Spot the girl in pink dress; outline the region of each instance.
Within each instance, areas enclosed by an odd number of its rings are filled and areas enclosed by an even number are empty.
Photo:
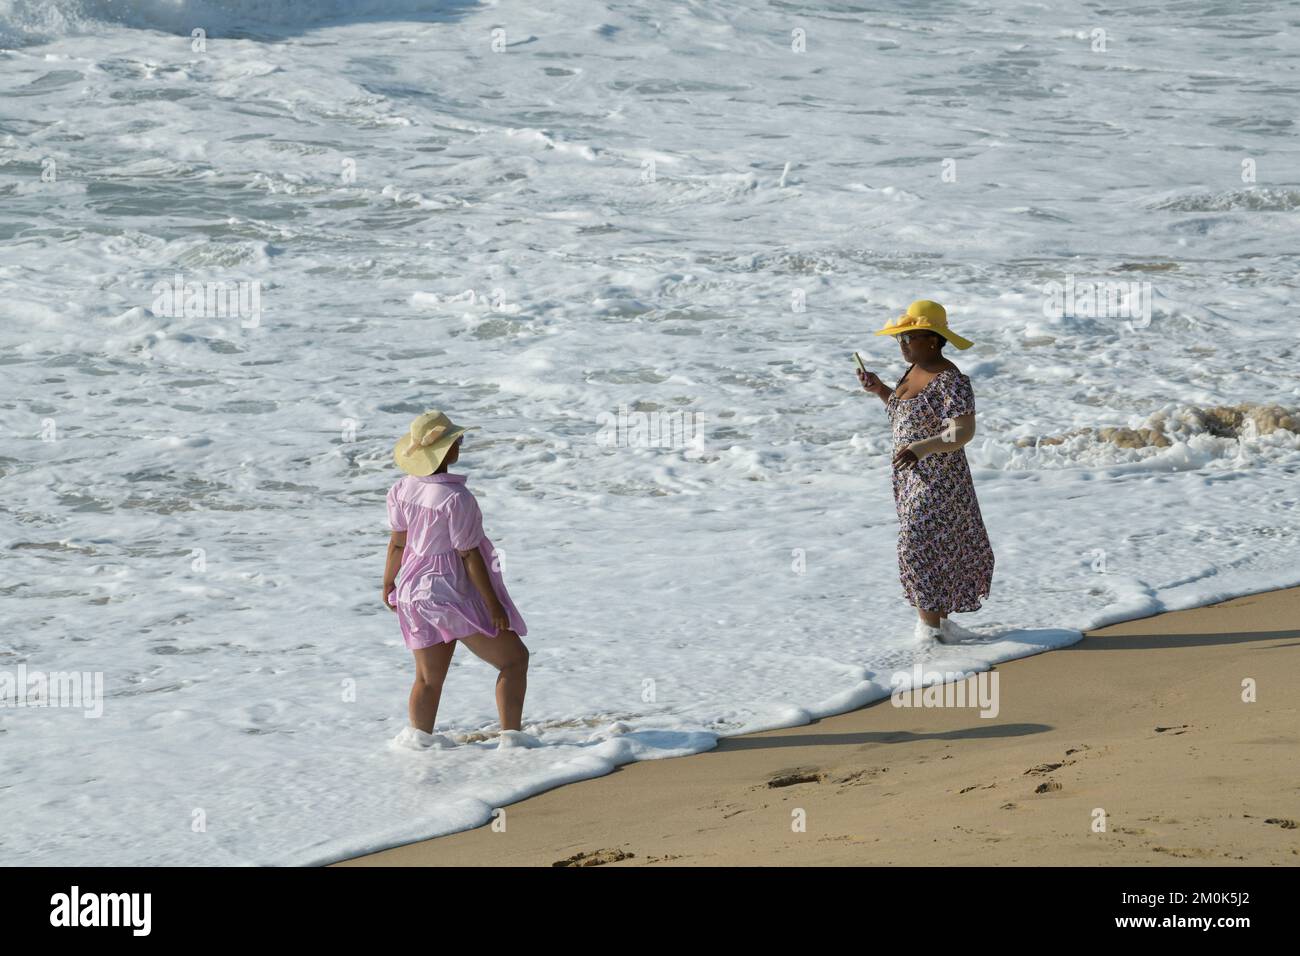
[[[394,449],[395,462],[407,473],[392,486],[386,497],[391,534],[382,590],[384,605],[396,612],[404,641],[415,657],[416,674],[409,701],[409,726],[398,735],[397,743],[418,748],[456,746],[447,736],[432,733],[443,684],[458,640],[497,669],[496,700],[502,730],[498,746],[536,746],[537,739],[520,731],[529,653],[519,636],[527,634],[526,625],[505,587],[496,550],[483,531],[481,510],[463,475],[448,474],[447,467],[457,461],[465,428],[456,426],[441,412],[429,411],[418,417]]]

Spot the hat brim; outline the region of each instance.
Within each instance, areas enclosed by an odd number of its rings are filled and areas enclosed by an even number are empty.
[[[942,336],[960,350],[964,350],[969,348],[975,343],[949,330],[944,330],[914,326],[893,327],[876,331],[874,335],[890,335],[894,336],[906,332],[928,331]]]
[[[394,446],[393,453],[394,461],[402,471],[410,475],[425,476],[432,474],[438,469],[450,448],[463,434],[480,426],[455,427],[431,445],[420,447],[408,455],[405,451],[411,440],[409,435],[401,436]]]

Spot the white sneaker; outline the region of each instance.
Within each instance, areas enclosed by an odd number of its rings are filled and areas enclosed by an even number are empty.
[[[541,742],[534,736],[519,730],[504,730],[499,734],[497,750],[513,748],[532,748],[542,746]]]
[[[955,643],[982,639],[982,635],[965,628],[948,618],[940,620],[941,640],[945,643]]]
[[[432,734],[408,725],[394,738],[393,743],[397,745],[416,750],[438,749],[440,750],[453,748],[457,746],[455,741],[443,734]]]

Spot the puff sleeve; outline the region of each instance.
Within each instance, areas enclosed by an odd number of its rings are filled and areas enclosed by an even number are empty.
[[[446,506],[449,538],[454,549],[460,551],[468,551],[477,547],[484,536],[481,511],[473,494],[466,491],[450,496]]]
[[[395,484],[389,491],[387,495],[387,512],[390,529],[395,532],[403,532],[407,530],[408,524],[402,501],[397,495],[398,485]]]
[[[975,411],[975,400],[972,386],[969,377],[965,375],[956,375],[945,390],[941,412],[941,418],[946,419],[954,419],[964,415],[973,415]]]
[[[939,414],[944,423],[943,430],[934,436],[913,442],[909,446],[919,461],[935,453],[948,453],[958,450],[970,441],[975,433],[975,403],[973,390],[969,378],[963,374],[954,376],[951,381],[944,384]]]

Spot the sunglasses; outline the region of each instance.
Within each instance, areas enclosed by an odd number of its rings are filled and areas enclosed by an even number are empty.
[[[902,333],[896,336],[897,340],[903,345],[915,340],[923,340],[931,337],[935,333]]]

